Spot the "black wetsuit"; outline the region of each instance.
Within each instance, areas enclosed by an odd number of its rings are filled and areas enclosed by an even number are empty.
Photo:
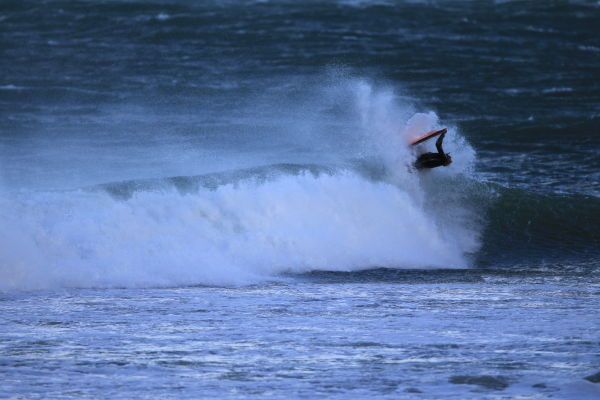
[[[449,165],[451,162],[450,156],[443,151],[442,144],[445,134],[446,133],[442,133],[439,137],[436,142],[437,153],[428,152],[420,155],[417,159],[414,164],[417,169],[432,168]]]

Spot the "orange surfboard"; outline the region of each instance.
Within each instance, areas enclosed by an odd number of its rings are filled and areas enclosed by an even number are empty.
[[[443,129],[431,131],[421,135],[414,138],[410,141],[410,145],[416,145],[428,140],[429,139],[440,135],[447,132],[447,128],[443,128]]]

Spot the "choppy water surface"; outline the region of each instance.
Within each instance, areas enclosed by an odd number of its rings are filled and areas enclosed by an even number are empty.
[[[508,398],[519,394],[533,398],[595,398],[599,391],[582,377],[598,367],[598,292],[600,288],[597,278],[582,280],[547,274],[504,276],[482,271],[456,272],[397,272],[380,270],[361,274],[314,274],[284,282],[234,288],[198,287],[172,289],[82,290],[3,296],[2,371],[4,378],[2,394],[26,393],[30,398],[91,397],[101,396],[121,398],[142,397],[284,397],[289,396],[366,397],[376,395],[392,398]]]
[[[396,2],[374,1],[292,2],[74,1],[7,1],[0,4],[0,397],[27,398],[371,397],[408,398],[597,398],[599,370],[600,172],[600,51],[598,2]],[[450,168],[418,173],[410,166],[417,153],[431,148],[409,149],[405,143],[421,131],[448,126],[445,148],[455,159]]]
[[[597,330],[599,285],[597,279],[582,280],[548,274],[500,276],[483,271],[399,272],[377,270],[369,273],[341,274],[313,274],[284,282],[232,288],[202,287],[163,289],[80,290],[3,296],[2,395],[25,394],[30,398],[95,397],[127,398],[136,397],[196,398],[201,397],[239,398],[244,397],[313,397],[317,395],[338,398],[380,396],[390,398],[506,398],[521,395],[531,398],[595,398],[599,391],[582,378],[594,372],[599,363]]]

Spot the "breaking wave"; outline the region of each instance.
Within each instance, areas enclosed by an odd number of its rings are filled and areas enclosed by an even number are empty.
[[[326,149],[312,154],[297,153],[295,160],[192,176],[125,180],[73,190],[28,190],[0,192],[0,290],[69,287],[138,287],[206,284],[230,285],[251,283],[309,271],[356,271],[374,268],[415,269],[484,267],[493,268],[544,259],[563,260],[579,256],[597,260],[599,213],[598,198],[542,196],[479,182],[471,171],[476,153],[451,125],[445,143],[446,151],[453,152],[455,162],[448,168],[417,173],[411,166],[415,153],[406,144],[411,136],[441,126],[435,113],[418,113],[410,106],[399,104],[399,98],[392,90],[374,87],[366,81],[349,79],[325,88],[306,89],[304,104],[286,106],[285,116],[277,99],[267,99],[244,114],[252,126],[257,110],[275,110],[262,121],[279,121],[287,130],[284,149],[302,143],[302,149]],[[264,146],[270,137],[279,138],[283,130],[276,126],[271,133],[263,127],[260,144]]]
[[[325,85],[322,79],[310,84],[298,82],[303,91],[291,100],[285,84],[270,97],[249,101],[238,110],[238,120],[246,121],[247,126],[262,126],[254,140],[257,149],[269,149],[269,141],[281,144],[273,158],[298,148],[291,160],[247,169],[236,168],[234,158],[230,172],[168,178],[126,180],[74,190],[28,190],[1,196],[0,219],[0,285],[4,288],[139,286],[197,284],[241,284],[274,277],[282,273],[299,273],[315,270],[351,271],[383,266],[393,268],[464,268],[470,265],[469,254],[477,250],[480,227],[473,211],[462,205],[464,195],[448,189],[442,204],[435,194],[445,182],[467,173],[475,153],[451,126],[445,143],[448,150],[460,155],[450,169],[417,175],[411,166],[415,155],[406,143],[412,136],[440,126],[435,112],[417,113],[410,106],[400,104],[399,96],[388,88],[375,86],[366,81],[333,75]],[[235,148],[241,146],[240,141],[223,135],[223,144]],[[122,145],[111,150],[127,154]],[[145,151],[160,154],[160,148]]]
[[[266,178],[248,178],[210,188],[188,181],[186,191],[164,182],[162,189],[133,190],[139,183],[133,182],[87,190],[39,193],[20,199],[4,200],[2,204],[0,238],[5,246],[0,255],[0,280],[4,288],[30,288],[64,286],[128,286],[202,284],[241,284],[263,279],[285,272],[299,273],[314,270],[350,271],[382,266],[397,268],[466,267],[468,263],[464,254],[475,249],[476,242],[471,233],[439,228],[443,221],[431,217],[422,202],[390,182],[372,180],[353,171],[311,172],[301,168],[296,174],[280,174]]]

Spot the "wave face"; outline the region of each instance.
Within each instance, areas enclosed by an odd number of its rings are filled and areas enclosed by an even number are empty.
[[[478,265],[496,268],[503,266],[519,267],[531,270],[537,269],[553,270],[568,268],[577,269],[589,273],[599,270],[600,250],[600,199],[596,197],[577,195],[542,195],[515,189],[497,187],[494,194],[490,199],[485,215],[486,227],[483,237],[483,245],[478,254]]]
[[[167,185],[161,190],[136,190],[126,199],[114,194],[114,187],[88,191],[41,193],[20,200],[2,201],[0,239],[10,250],[0,253],[0,280],[5,288],[69,286],[132,286],[194,284],[235,284],[251,282],[285,272],[299,273],[314,270],[349,271],[381,266],[400,268],[466,267],[468,263],[464,254],[477,248],[476,233],[462,227],[438,229],[443,220],[432,216],[416,196],[390,183],[370,180],[354,172],[342,171],[332,174],[300,171],[296,174],[284,174],[268,179],[246,179],[235,183],[183,192]]]

